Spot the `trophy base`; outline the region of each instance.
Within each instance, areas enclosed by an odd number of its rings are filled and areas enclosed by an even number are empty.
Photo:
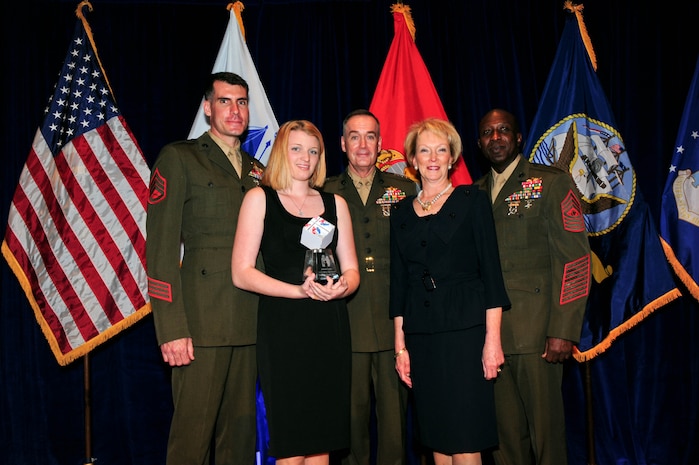
[[[318,282],[322,284],[326,284],[329,278],[335,281],[340,277],[332,250],[328,249],[311,249],[306,251],[305,257],[304,276],[306,276],[306,270],[310,269],[315,275],[314,281]]]

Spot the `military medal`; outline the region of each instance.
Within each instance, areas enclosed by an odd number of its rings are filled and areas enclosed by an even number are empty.
[[[522,190],[510,194],[505,200],[508,204],[508,216],[517,214],[521,202],[524,201],[524,207],[528,209],[532,207],[534,203],[534,200],[542,198],[543,183],[541,178],[530,178],[521,183],[522,187]]]
[[[381,206],[383,216],[390,217],[390,211],[391,205],[396,203],[402,200],[406,197],[406,193],[398,188],[392,187],[388,187],[382,196],[376,200],[376,204]]]

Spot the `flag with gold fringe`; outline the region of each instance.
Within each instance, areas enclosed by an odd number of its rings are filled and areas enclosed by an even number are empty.
[[[589,360],[604,352],[620,335],[656,310],[679,296],[648,206],[642,198],[630,157],[596,73],[596,59],[582,19],[582,5],[574,5],[569,1],[564,4],[571,13],[567,19],[555,58],[533,123],[525,152],[532,162],[555,166],[570,173],[578,189],[593,256],[593,279],[580,341],[573,356],[580,362]]]
[[[409,5],[399,3],[392,5],[391,10],[394,21],[394,36],[369,109],[379,119],[381,126],[382,149],[377,162],[378,169],[403,175],[417,181],[416,174],[412,168],[407,166],[404,151],[404,140],[411,124],[429,117],[435,117],[447,120],[447,115],[425,64],[415,43],[415,28]],[[451,176],[452,185],[467,184],[473,182],[462,156],[454,166]]]
[[[230,13],[230,19],[211,73],[227,71],[235,73],[245,79],[249,87],[249,109],[250,117],[248,129],[242,144],[242,149],[266,165],[273,141],[276,136],[279,126],[262,84],[253,60],[245,41],[242,13],[244,6],[242,2],[237,1],[226,6]],[[199,137],[211,127],[204,113],[202,100],[189,134],[190,139]]]
[[[662,198],[660,225],[663,248],[676,274],[694,298],[699,301],[699,226],[699,56],[698,58],[677,135],[674,151]]]
[[[99,58],[91,30],[82,12],[83,7],[93,7],[84,0],[76,8],[77,24],[53,94],[46,107],[43,121],[37,130],[13,197],[1,251],[19,281],[54,355],[60,365],[67,365],[150,313],[145,267],[146,221],[149,169],[135,138],[119,109]]]

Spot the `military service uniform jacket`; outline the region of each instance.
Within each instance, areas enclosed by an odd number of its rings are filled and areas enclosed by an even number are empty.
[[[390,251],[390,206],[400,200],[396,195],[409,196],[417,193],[417,185],[409,179],[398,175],[381,171],[377,169],[366,204],[364,205],[351,178],[346,172],[328,179],[323,187],[325,191],[338,194],[346,200],[350,212],[360,273],[360,287],[347,301],[350,321],[353,352],[375,352],[394,349],[394,332],[393,321],[389,317]]]
[[[503,351],[507,354],[543,353],[546,337],[554,337],[579,342],[590,282],[590,249],[577,190],[570,176],[556,168],[535,164],[521,158],[515,170],[506,182],[492,205],[503,275],[512,306],[509,311],[503,312],[501,330]],[[490,195],[493,180],[491,170],[475,183]]]
[[[261,163],[243,152],[240,178],[227,157],[207,132],[197,139],[171,143],[163,148],[152,170],[147,220],[147,264],[149,288],[158,344],[190,336],[196,346],[234,346],[256,344],[257,296],[237,288],[232,284],[231,267],[232,249],[240,205],[246,192],[257,185],[264,169]],[[181,242],[184,247],[184,255],[180,266]]]

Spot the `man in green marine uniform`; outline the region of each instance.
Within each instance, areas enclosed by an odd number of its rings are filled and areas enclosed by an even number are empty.
[[[255,464],[256,446],[256,351],[257,295],[236,288],[232,283],[231,256],[239,209],[245,192],[256,186],[262,174],[263,166],[241,149],[241,139],[249,123],[248,83],[236,74],[224,72],[212,74],[205,93],[204,112],[210,121],[211,129],[196,139],[168,144],[161,151],[152,169],[147,220],[147,264],[149,288],[157,338],[164,361],[172,367],[172,390],[174,406],[167,451],[167,465],[187,465],[208,463],[212,454],[217,465]],[[181,259],[181,245],[185,253]]]
[[[390,273],[389,258],[390,206],[406,196],[416,193],[417,185],[408,178],[380,171],[375,165],[381,148],[380,122],[369,110],[360,109],[352,112],[343,121],[341,147],[348,157],[348,167],[342,174],[328,179],[323,187],[325,191],[341,195],[349,205],[360,272],[360,288],[348,300],[352,345],[351,434],[351,447],[349,453],[342,461],[343,465],[370,465],[371,451],[372,387],[375,400],[377,429],[376,462],[383,465],[400,465],[405,463],[405,454],[407,389],[400,381],[395,370],[393,321],[388,316]]]
[[[505,360],[494,386],[499,446],[492,454],[497,465],[567,465],[567,453],[562,391],[563,362],[570,358],[574,344],[579,342],[591,279],[590,248],[577,189],[569,174],[552,167],[531,163],[520,154],[522,135],[514,115],[504,110],[492,109],[482,118],[479,125],[478,146],[491,166],[489,172],[475,183],[487,192],[491,199],[503,275],[512,307],[502,315],[501,339]]]

